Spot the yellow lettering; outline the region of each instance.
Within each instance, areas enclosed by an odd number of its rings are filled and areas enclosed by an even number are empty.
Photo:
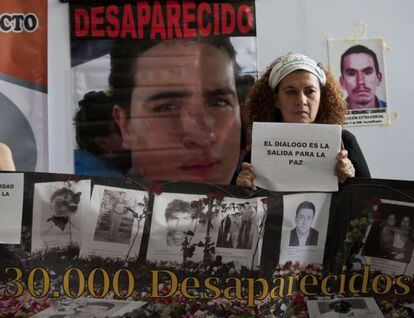
[[[170,297],[174,295],[178,287],[178,281],[177,277],[175,273],[169,270],[149,270],[152,274],[152,288],[151,297],[156,298],[166,297]],[[158,290],[159,284],[159,273],[163,273],[169,276],[171,280],[171,284],[170,289],[168,293],[164,295],[160,295]]]

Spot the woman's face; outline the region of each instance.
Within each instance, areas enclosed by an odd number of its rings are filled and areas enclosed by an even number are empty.
[[[319,80],[314,74],[304,70],[296,71],[284,77],[278,86],[278,90],[276,96],[276,106],[281,112],[284,122],[291,123],[313,123],[317,116],[319,108],[321,94]]]

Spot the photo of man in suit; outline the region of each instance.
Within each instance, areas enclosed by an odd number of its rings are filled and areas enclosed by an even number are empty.
[[[296,215],[295,219],[296,227],[290,231],[290,235],[289,246],[315,246],[318,244],[318,240],[319,232],[311,227],[315,216],[315,205],[311,202],[305,201],[300,203],[296,210]]]

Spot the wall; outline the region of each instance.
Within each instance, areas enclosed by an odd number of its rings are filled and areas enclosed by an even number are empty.
[[[368,126],[348,128],[357,138],[364,153],[373,177],[391,179],[414,180],[413,160],[414,156],[414,138],[411,130],[414,107],[411,103],[410,91],[413,87],[414,82],[411,76],[414,72],[413,53],[414,45],[411,40],[414,29],[414,20],[412,16],[414,9],[414,2],[407,0],[392,1],[386,0],[349,0],[345,1],[329,0],[256,0],[258,45],[258,58],[259,70],[263,71],[275,57],[293,51],[304,53],[328,66],[328,57],[325,33],[336,39],[344,39],[351,36],[357,23],[361,21],[367,23],[368,38],[383,37],[391,49],[385,55],[387,78],[388,105],[390,113],[398,112],[399,118],[388,127],[380,126]],[[50,170],[54,172],[72,172],[73,153],[68,145],[73,143],[72,131],[73,127],[67,123],[71,116],[68,17],[67,5],[61,3],[57,0],[49,0],[49,86]]]

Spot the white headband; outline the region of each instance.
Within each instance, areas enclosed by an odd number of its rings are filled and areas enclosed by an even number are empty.
[[[272,69],[269,78],[269,86],[273,89],[277,88],[276,87],[284,77],[297,70],[304,70],[308,71],[316,76],[319,80],[321,86],[325,86],[326,82],[326,76],[323,70],[318,65],[316,61],[302,54],[294,53],[295,54],[290,54],[280,57]]]

